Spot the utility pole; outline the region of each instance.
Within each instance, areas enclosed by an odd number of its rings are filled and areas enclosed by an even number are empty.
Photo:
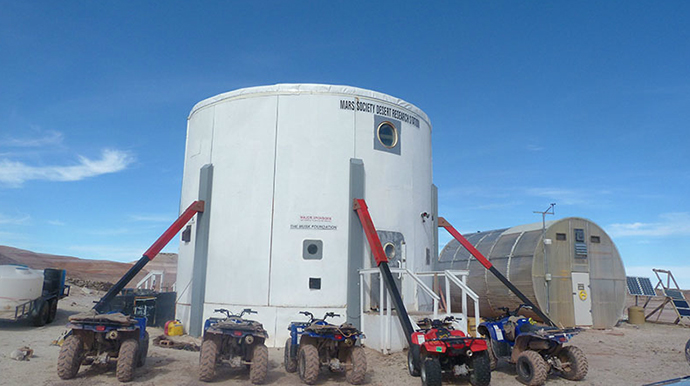
[[[542,241],[544,261],[545,284],[546,304],[546,311],[547,316],[550,312],[550,304],[549,287],[549,283],[551,279],[551,275],[548,269],[548,262],[546,249],[545,226],[545,216],[548,214],[555,215],[555,208],[556,203],[551,203],[549,207],[544,211],[533,211],[533,213],[538,213],[542,215]]]

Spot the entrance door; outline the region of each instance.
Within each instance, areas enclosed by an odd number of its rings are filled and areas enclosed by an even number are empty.
[[[573,296],[575,325],[580,326],[591,326],[592,324],[591,303],[589,273],[576,272],[572,272]]]

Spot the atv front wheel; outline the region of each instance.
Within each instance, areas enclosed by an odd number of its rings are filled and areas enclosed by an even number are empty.
[[[265,381],[267,373],[268,367],[268,350],[265,344],[259,344],[254,347],[252,359],[252,362],[250,366],[250,381],[254,384],[261,384]]]
[[[297,358],[292,356],[292,338],[288,338],[285,343],[284,362],[284,366],[287,373],[293,373],[297,371]]]
[[[139,352],[137,363],[137,367],[141,367],[145,365],[146,360],[148,352],[149,344],[149,333],[145,332],[143,340],[141,342],[141,346]]]
[[[315,346],[308,344],[301,344],[298,356],[298,372],[300,377],[303,382],[309,385],[313,385],[316,381],[319,373],[320,367],[319,357],[317,348]]]
[[[421,380],[423,386],[442,386],[442,370],[441,365],[438,358],[427,358],[423,363],[421,367]]]
[[[537,351],[527,350],[519,354],[516,365],[516,370],[519,381],[529,386],[540,386],[545,383],[548,373],[548,367],[545,361]]]
[[[203,340],[200,350],[199,369],[199,380],[206,382],[212,381],[215,376],[215,370],[218,353],[218,344],[212,339]]]
[[[420,367],[419,363],[420,351],[420,347],[416,345],[411,345],[408,351],[407,365],[409,374],[414,377],[420,376]]]
[[[489,386],[491,379],[490,355],[488,351],[476,352],[470,359],[470,382],[472,386]]]
[[[57,367],[57,372],[59,377],[64,380],[71,379],[75,377],[78,372],[82,362],[83,344],[82,338],[77,335],[69,335],[64,341],[59,353]]]
[[[134,377],[134,371],[138,357],[138,342],[134,339],[127,339],[121,343],[118,355],[116,371],[116,377],[121,382],[130,382]]]
[[[561,362],[563,369],[561,372],[561,376],[569,380],[578,381],[583,379],[588,374],[588,363],[585,354],[577,346],[566,346],[561,349],[557,356]]]
[[[355,385],[359,385],[363,383],[366,374],[367,366],[366,358],[364,350],[362,347],[353,347],[348,354],[348,359],[349,365],[346,371],[346,378],[349,383]]]

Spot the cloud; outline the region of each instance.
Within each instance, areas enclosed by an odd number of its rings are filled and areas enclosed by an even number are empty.
[[[607,227],[607,232],[614,237],[635,236],[663,237],[670,236],[690,236],[690,213],[686,212],[680,212],[676,213],[667,213],[659,216],[660,221],[648,223],[641,222],[627,223],[616,223],[612,224]]]
[[[543,151],[545,148],[541,146],[533,144],[528,144],[526,148],[528,151],[532,151],[536,152],[539,151]]]
[[[62,143],[64,137],[61,132],[51,130],[46,132],[45,136],[38,138],[11,138],[1,141],[0,142],[0,146],[17,147],[34,147],[53,146],[58,145]]]
[[[18,225],[25,224],[29,221],[31,217],[29,215],[11,216],[7,216],[1,213],[0,214],[0,225]]]
[[[130,215],[129,218],[131,221],[140,222],[171,222],[176,218],[173,216],[166,215],[148,214],[144,214],[140,215]]]
[[[64,226],[68,225],[64,222],[59,220],[47,220],[47,222],[49,225],[60,226]]]
[[[93,160],[79,155],[79,164],[70,166],[34,166],[28,165],[22,162],[7,160],[8,159],[0,160],[0,182],[13,187],[19,187],[25,182],[31,180],[64,181],[76,181],[104,174],[119,172],[123,170],[134,161],[134,157],[127,152],[109,149],[102,150],[101,158]]]
[[[525,190],[525,194],[532,196],[547,198],[553,202],[564,205],[591,205],[594,203],[601,203],[606,201],[602,197],[612,194],[611,192],[606,190],[584,190],[568,189],[548,187],[542,188],[529,188]]]

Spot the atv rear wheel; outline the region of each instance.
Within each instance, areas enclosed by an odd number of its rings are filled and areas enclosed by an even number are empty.
[[[421,380],[423,386],[442,386],[442,369],[440,364],[439,359],[434,357],[434,358],[426,358],[421,367]]]
[[[530,350],[526,350],[517,357],[516,370],[519,381],[529,386],[540,386],[545,383],[548,373],[548,365],[538,352]]]
[[[149,344],[149,333],[145,332],[143,340],[140,342],[141,346],[139,352],[137,363],[137,367],[141,367],[145,365],[146,360],[148,352]]]
[[[562,363],[563,369],[561,372],[561,376],[567,379],[577,381],[581,380],[588,374],[588,363],[585,355],[582,350],[575,346],[566,346],[561,349],[557,356]]]
[[[59,353],[57,367],[57,372],[59,377],[64,380],[71,379],[75,377],[78,372],[82,362],[83,344],[82,338],[77,335],[69,335],[64,341]]]
[[[348,355],[348,359],[349,365],[346,371],[346,378],[349,383],[355,385],[359,385],[363,383],[366,374],[367,366],[366,358],[364,350],[362,347],[354,347],[350,349]]]
[[[297,371],[297,358],[292,356],[292,338],[288,338],[285,343],[284,362],[284,366],[287,373],[293,373]]]
[[[250,373],[250,381],[254,384],[261,384],[265,381],[267,373],[268,367],[268,350],[265,344],[259,344],[254,347],[252,359],[252,362],[249,369]]]
[[[490,355],[488,351],[476,352],[470,359],[470,382],[472,386],[489,386],[491,378]]]
[[[494,352],[491,339],[487,339],[487,351],[489,359],[490,369],[492,371],[496,369],[498,361],[498,359]]]
[[[218,354],[218,344],[212,339],[203,340],[200,350],[199,369],[199,380],[206,382],[212,381],[215,376],[215,370]]]
[[[134,377],[134,372],[137,360],[138,360],[138,342],[134,339],[126,339],[121,343],[118,355],[116,371],[116,377],[121,382],[130,382]]]
[[[301,380],[308,385],[313,385],[317,380],[320,368],[320,362],[317,348],[315,346],[308,344],[301,344],[298,356],[298,372]]]

